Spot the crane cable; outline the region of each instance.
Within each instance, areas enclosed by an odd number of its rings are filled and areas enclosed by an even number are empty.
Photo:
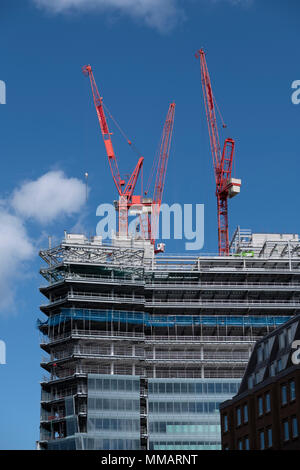
[[[114,123],[118,129],[121,134],[128,144],[137,155],[139,157],[143,156],[142,155],[138,148],[137,148],[135,144],[132,143],[132,142],[127,136],[111,113],[107,106],[103,103],[103,107],[104,107],[108,115]]]
[[[159,156],[161,146],[162,138],[161,136],[159,143],[157,147],[153,161],[151,171],[148,178],[145,194],[146,195],[148,194],[153,178],[155,170],[158,166]]]

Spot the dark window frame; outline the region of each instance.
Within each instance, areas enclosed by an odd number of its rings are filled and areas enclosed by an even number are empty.
[[[263,396],[259,396],[257,399],[258,407],[258,415],[259,417],[263,416],[264,412],[264,409]],[[260,407],[260,403],[261,405],[261,410]]]
[[[282,421],[283,429],[283,438],[284,442],[288,442],[290,440],[290,436],[289,421],[290,420],[286,419]],[[288,437],[286,438],[285,434],[285,430],[287,429],[288,432]],[[285,427],[285,424],[287,424],[287,428]]]

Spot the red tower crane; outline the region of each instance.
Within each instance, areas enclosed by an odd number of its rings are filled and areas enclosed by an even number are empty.
[[[141,202],[141,196],[132,196],[143,164],[144,158],[140,157],[136,166],[133,172],[129,178],[127,184],[125,184],[125,179],[122,178],[119,171],[117,160],[114,150],[111,138],[111,134],[108,127],[103,105],[103,99],[100,95],[93,75],[92,69],[90,65],[87,65],[82,68],[84,75],[89,76],[92,90],[93,98],[99,122],[112,175],[115,184],[119,195],[119,201],[117,209],[119,213],[119,235],[127,236],[128,232],[128,211],[130,206]],[[128,144],[131,145],[131,141],[127,140]]]
[[[157,235],[158,223],[166,175],[168,160],[169,156],[173,130],[175,113],[175,103],[171,103],[169,108],[164,126],[160,143],[160,150],[158,160],[155,184],[153,194],[153,198],[151,220],[151,232],[149,237],[154,246]],[[163,251],[165,246],[161,243],[155,252]]]
[[[240,193],[241,179],[231,178],[235,144],[235,140],[228,138],[224,141],[223,152],[221,149],[218,129],[215,109],[217,106],[213,93],[204,50],[200,49],[196,54],[196,58],[200,59],[201,76],[204,100],[209,132],[210,143],[212,154],[215,177],[216,185],[217,209],[218,217],[218,246],[220,255],[229,255],[228,211],[228,198],[231,198]],[[226,127],[223,122],[223,127]]]

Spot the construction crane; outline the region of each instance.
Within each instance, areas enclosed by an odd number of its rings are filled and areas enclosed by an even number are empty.
[[[152,204],[151,223],[149,237],[151,242],[155,247],[155,242],[157,235],[159,217],[165,181],[168,161],[169,157],[174,124],[175,110],[175,104],[174,102],[169,105],[168,112],[164,126],[160,143],[160,149],[158,159],[156,176],[153,194]],[[164,244],[160,243],[155,249],[155,253],[162,252],[164,251]]]
[[[100,95],[93,75],[92,69],[90,65],[87,65],[82,68],[84,75],[89,76],[91,85],[94,103],[96,110],[105,147],[113,179],[119,195],[119,200],[116,205],[117,210],[119,214],[118,228],[119,236],[128,236],[128,211],[132,205],[141,203],[141,196],[135,196],[133,195],[138,178],[143,165],[144,158],[140,157],[134,170],[133,171],[126,184],[125,179],[121,177],[119,170],[118,165],[111,138],[111,133],[108,126],[103,104],[103,99]],[[131,141],[126,138],[128,144],[132,145]]]
[[[164,187],[169,156],[173,130],[175,113],[175,103],[170,103],[167,116],[165,121],[161,138],[159,145],[159,150],[153,162],[152,170],[149,176],[147,187],[141,202],[141,206],[137,205],[137,207],[130,211],[139,215],[139,224],[141,231],[142,237],[149,240],[153,246],[155,254],[164,252],[165,247],[165,243],[159,243],[156,247],[155,244],[158,233],[158,225]],[[148,194],[156,170],[155,182],[153,192],[153,196],[149,198]]]
[[[229,255],[228,209],[228,199],[233,197],[240,193],[241,179],[232,178],[232,170],[235,146],[235,141],[230,138],[226,138],[222,152],[220,142],[215,109],[219,110],[213,94],[211,82],[207,66],[204,49],[200,49],[196,54],[196,58],[200,59],[201,76],[204,100],[209,132],[210,143],[213,161],[216,185],[217,208],[218,220],[218,240],[219,256],[225,256]],[[221,115],[224,129],[226,127]]]

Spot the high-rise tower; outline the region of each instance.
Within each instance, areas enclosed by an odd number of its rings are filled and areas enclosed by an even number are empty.
[[[233,239],[229,256],[153,256],[153,246],[142,241],[114,242],[110,245],[103,244],[98,236],[89,240],[82,235],[67,235],[59,246],[42,251],[40,255],[47,264],[40,271],[48,284],[40,289],[48,301],[40,308],[47,318],[38,324],[42,335],[41,346],[46,355],[41,364],[48,375],[42,379],[40,449],[220,449],[219,404],[236,393],[256,340],[300,312],[300,244],[297,235],[252,234],[238,229]]]

